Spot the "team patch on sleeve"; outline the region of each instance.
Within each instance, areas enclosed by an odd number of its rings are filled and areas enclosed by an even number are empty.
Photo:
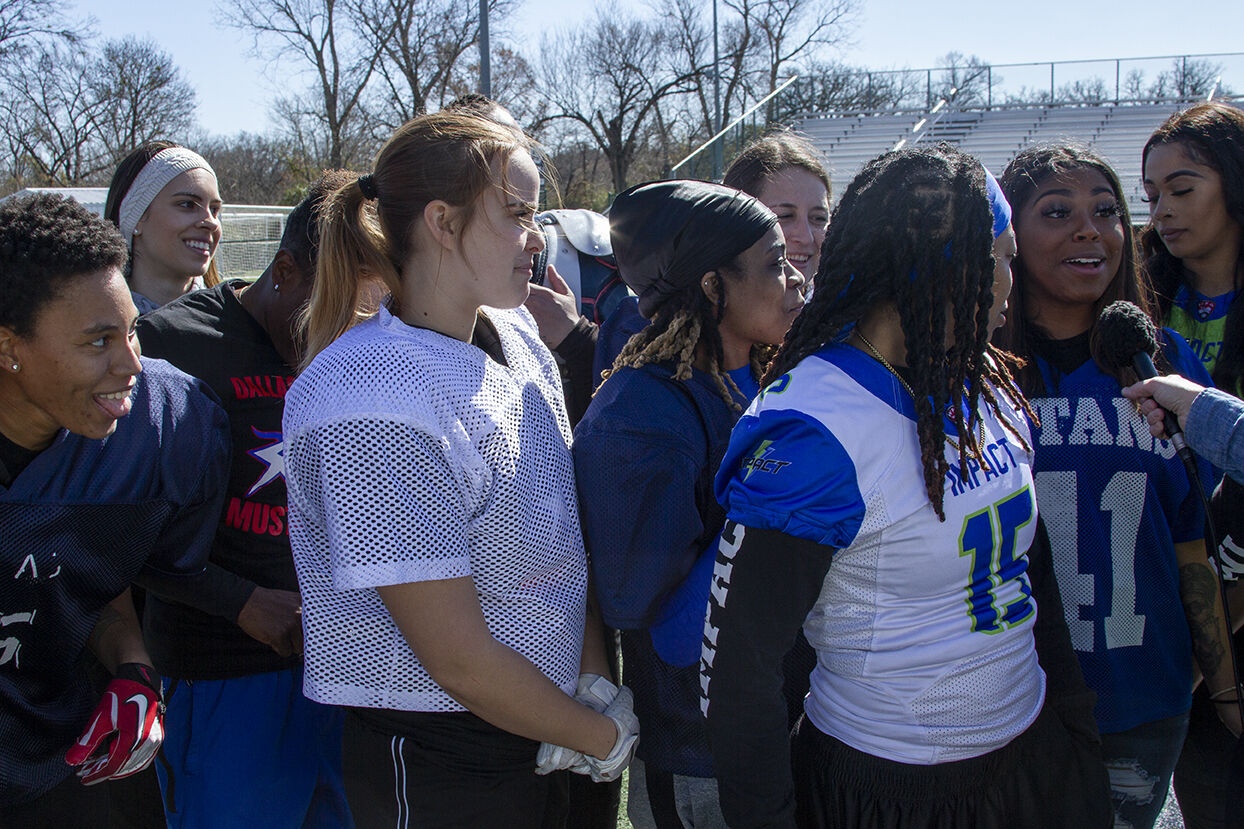
[[[743,417],[735,427],[715,483],[716,494],[731,520],[750,527],[775,530],[838,548],[847,547],[860,529],[865,509],[852,460],[843,446],[823,425],[793,410],[763,410]]]

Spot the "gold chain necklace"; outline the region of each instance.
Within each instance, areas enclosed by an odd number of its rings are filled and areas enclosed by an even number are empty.
[[[914,401],[916,397],[914,391],[910,385],[896,370],[891,364],[868,339],[861,333],[857,327],[854,333],[864,345],[872,357],[873,357],[894,376],[907,391]]]
[[[857,327],[853,332],[866,348],[870,355],[892,374],[915,401],[916,396],[911,386],[902,376]],[[978,420],[979,434],[978,451],[983,451],[985,440],[985,431],[983,420]],[[960,449],[960,444],[948,434],[944,437],[958,453]],[[984,470],[988,471],[989,467],[983,456],[978,459]]]

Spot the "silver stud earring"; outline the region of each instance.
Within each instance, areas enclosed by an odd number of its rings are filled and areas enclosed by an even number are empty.
[[[11,367],[13,372],[19,372],[20,370],[20,365],[17,363],[13,363]]]
[[[274,292],[279,292],[280,289],[279,284],[273,283],[273,288]]]

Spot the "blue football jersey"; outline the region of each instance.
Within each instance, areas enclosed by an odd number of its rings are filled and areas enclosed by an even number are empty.
[[[1035,480],[1038,502],[1048,533],[1068,628],[1086,680],[1099,696],[1096,712],[1100,730],[1109,734],[1188,711],[1191,699],[1192,657],[1190,635],[1181,599],[1173,544],[1203,538],[1204,508],[1171,444],[1154,439],[1132,403],[1120,395],[1118,381],[1103,373],[1091,359],[1069,374],[1058,374],[1044,359],[1036,358],[1049,394],[1032,400],[1041,424],[1035,430]],[[1166,356],[1176,371],[1203,385],[1211,382],[1197,357],[1180,336],[1167,330]],[[1203,461],[1200,468],[1206,492],[1213,491],[1212,469]]]
[[[162,361],[145,359],[131,397],[132,409],[105,440],[89,439],[63,430],[6,488],[0,487],[0,713],[0,804],[29,801],[56,785],[72,771],[62,757],[83,727],[96,701],[79,661],[103,606],[121,594],[144,566],[174,575],[203,569],[221,508],[228,460],[228,423],[206,387]]]
[[[961,468],[957,449],[946,442],[945,521],[939,520],[926,492],[913,400],[892,374],[866,354],[846,345],[829,345],[763,390],[736,427],[715,485],[730,519],[748,527],[774,530],[837,548],[816,604],[804,623],[804,633],[819,655],[805,711],[817,728],[862,751],[902,763],[933,764],[979,756],[1007,744],[1033,722],[1044,701],[1044,676],[1037,662],[1032,632],[1037,608],[1025,572],[1037,518],[1028,453],[1019,438],[982,402],[984,464],[971,460]],[[1007,424],[1021,436],[1027,436],[1026,419],[999,394]],[[958,438],[952,421],[944,419],[947,435]]]

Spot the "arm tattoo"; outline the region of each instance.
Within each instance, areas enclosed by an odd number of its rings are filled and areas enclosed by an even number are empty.
[[[1182,566],[1179,571],[1180,581],[1180,592],[1192,638],[1195,659],[1206,677],[1212,676],[1219,671],[1226,656],[1225,643],[1221,640],[1219,616],[1216,612],[1217,584],[1213,573],[1205,564],[1194,563]]]

